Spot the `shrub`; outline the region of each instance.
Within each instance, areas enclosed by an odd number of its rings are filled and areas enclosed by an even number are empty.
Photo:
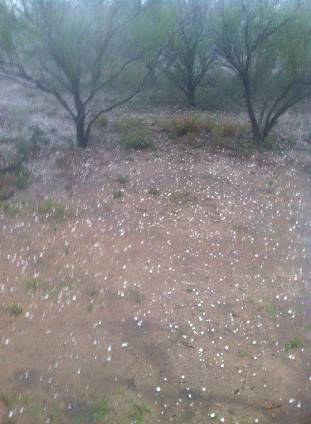
[[[203,127],[202,122],[197,116],[193,115],[186,115],[188,116],[183,116],[174,118],[170,120],[166,123],[166,129],[169,131],[173,132],[177,137],[181,137],[186,135],[190,133],[195,134],[202,130]]]
[[[123,132],[128,132],[128,131],[136,129],[142,125],[142,121],[140,118],[134,117],[130,117],[126,118],[122,118],[118,120],[115,124],[115,127],[119,130]]]
[[[133,132],[126,132],[123,136],[122,140],[122,144],[124,148],[129,150],[132,149],[137,150],[141,150],[154,149],[154,145],[152,141],[147,136],[145,132],[141,131],[137,131]]]
[[[212,133],[217,136],[221,137],[230,138],[243,138],[249,135],[250,133],[250,127],[248,124],[242,123],[238,121],[234,121],[230,119],[226,118],[225,118],[218,122],[214,123],[212,127]]]

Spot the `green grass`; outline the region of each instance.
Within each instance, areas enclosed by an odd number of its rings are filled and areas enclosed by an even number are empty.
[[[124,191],[122,190],[114,190],[112,194],[114,200],[115,199],[122,199],[124,196]]]
[[[150,150],[154,149],[154,144],[151,139],[147,136],[146,132],[140,130],[140,131],[136,130],[138,131],[125,132],[121,140],[121,143],[125,149],[130,150]]]
[[[17,217],[22,211],[23,207],[21,203],[14,203],[4,202],[0,202],[0,210],[1,210],[7,215],[11,217]]]
[[[304,347],[304,345],[303,341],[300,337],[296,336],[294,338],[284,343],[284,349],[286,353],[290,353],[290,351],[300,349]]]
[[[42,284],[38,278],[27,278],[23,283],[23,285],[27,291],[30,291],[34,292],[41,287]]]
[[[304,328],[305,332],[311,332],[311,322],[310,324],[306,324]]]
[[[130,422],[134,424],[143,424],[145,420],[145,417],[148,413],[149,416],[151,414],[151,410],[145,405],[141,405],[134,403],[131,408],[129,415]]]
[[[118,120],[115,124],[115,127],[119,130],[123,132],[127,132],[131,130],[135,130],[140,127],[141,127],[143,123],[141,119],[136,117],[129,117],[127,118],[122,118]]]
[[[23,167],[20,167],[15,173],[15,185],[18,189],[22,190],[26,188],[29,184],[30,176],[30,172]]]
[[[269,303],[264,303],[263,308],[264,306],[264,309],[267,314],[268,315],[272,318],[275,318],[277,314],[277,309],[273,304]]]
[[[42,216],[50,217],[59,223],[63,222],[65,220],[69,217],[69,213],[66,207],[62,204],[58,202],[56,202],[51,199],[47,199],[42,202],[38,204],[37,209],[38,214]]]
[[[99,423],[103,421],[106,418],[110,411],[108,403],[106,399],[102,399],[94,404],[91,409],[91,413],[92,417],[94,423]]]
[[[116,176],[116,182],[117,182],[122,185],[126,185],[129,181],[130,179],[128,175],[124,175],[120,174]]]
[[[6,309],[7,313],[8,313],[12,316],[17,317],[21,315],[23,311],[22,307],[17,302],[13,301],[8,305]]]

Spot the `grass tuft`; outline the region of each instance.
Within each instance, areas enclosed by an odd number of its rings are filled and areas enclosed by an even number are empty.
[[[288,353],[292,350],[300,349],[304,347],[304,345],[303,340],[299,337],[297,336],[292,339],[284,343],[284,349],[286,353]]]
[[[8,306],[6,310],[11,316],[17,317],[21,315],[23,311],[22,307],[17,302],[13,301]]]

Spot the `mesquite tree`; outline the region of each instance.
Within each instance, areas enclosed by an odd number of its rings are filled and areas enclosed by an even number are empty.
[[[141,79],[120,96],[104,96],[107,91],[134,62],[146,62],[146,54],[151,47],[145,45],[141,47],[135,37],[131,37],[128,29],[145,10],[140,1],[112,0],[22,0],[18,2],[6,0],[2,0],[0,42],[0,70],[1,74],[54,96],[62,107],[66,110],[74,122],[78,146],[84,147],[88,145],[92,126],[99,116],[127,102],[140,92],[148,76],[148,71],[141,72]],[[153,54],[152,61],[157,57]]]
[[[241,86],[249,119],[251,124],[254,141],[257,145],[261,145],[281,116],[294,105],[311,95],[311,42],[310,21],[308,17],[308,11],[303,2],[280,0],[219,0],[216,4],[213,17],[213,32],[219,60],[219,66],[225,67]]]
[[[190,105],[194,106],[196,102],[196,93],[197,89],[203,81],[215,58],[214,49],[209,26],[209,13],[210,1],[206,0],[176,0],[167,12],[171,14],[171,29],[168,34],[166,47],[164,50],[164,59],[162,63],[162,69],[164,73],[173,84],[186,95]]]

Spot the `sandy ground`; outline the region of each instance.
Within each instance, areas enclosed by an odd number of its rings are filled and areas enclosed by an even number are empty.
[[[245,160],[234,159],[225,154],[213,154],[203,149],[180,150],[167,140],[159,140],[155,134],[156,151],[124,154],[118,150],[98,148],[83,152],[50,149],[32,163],[32,184],[9,201],[12,209],[0,211],[0,422],[16,424],[161,423],[199,424],[224,422],[231,424],[309,424],[311,420],[311,314],[310,281],[311,257],[309,213],[311,209],[310,186],[306,172],[310,155],[307,150],[294,151],[289,154],[256,157]]]

